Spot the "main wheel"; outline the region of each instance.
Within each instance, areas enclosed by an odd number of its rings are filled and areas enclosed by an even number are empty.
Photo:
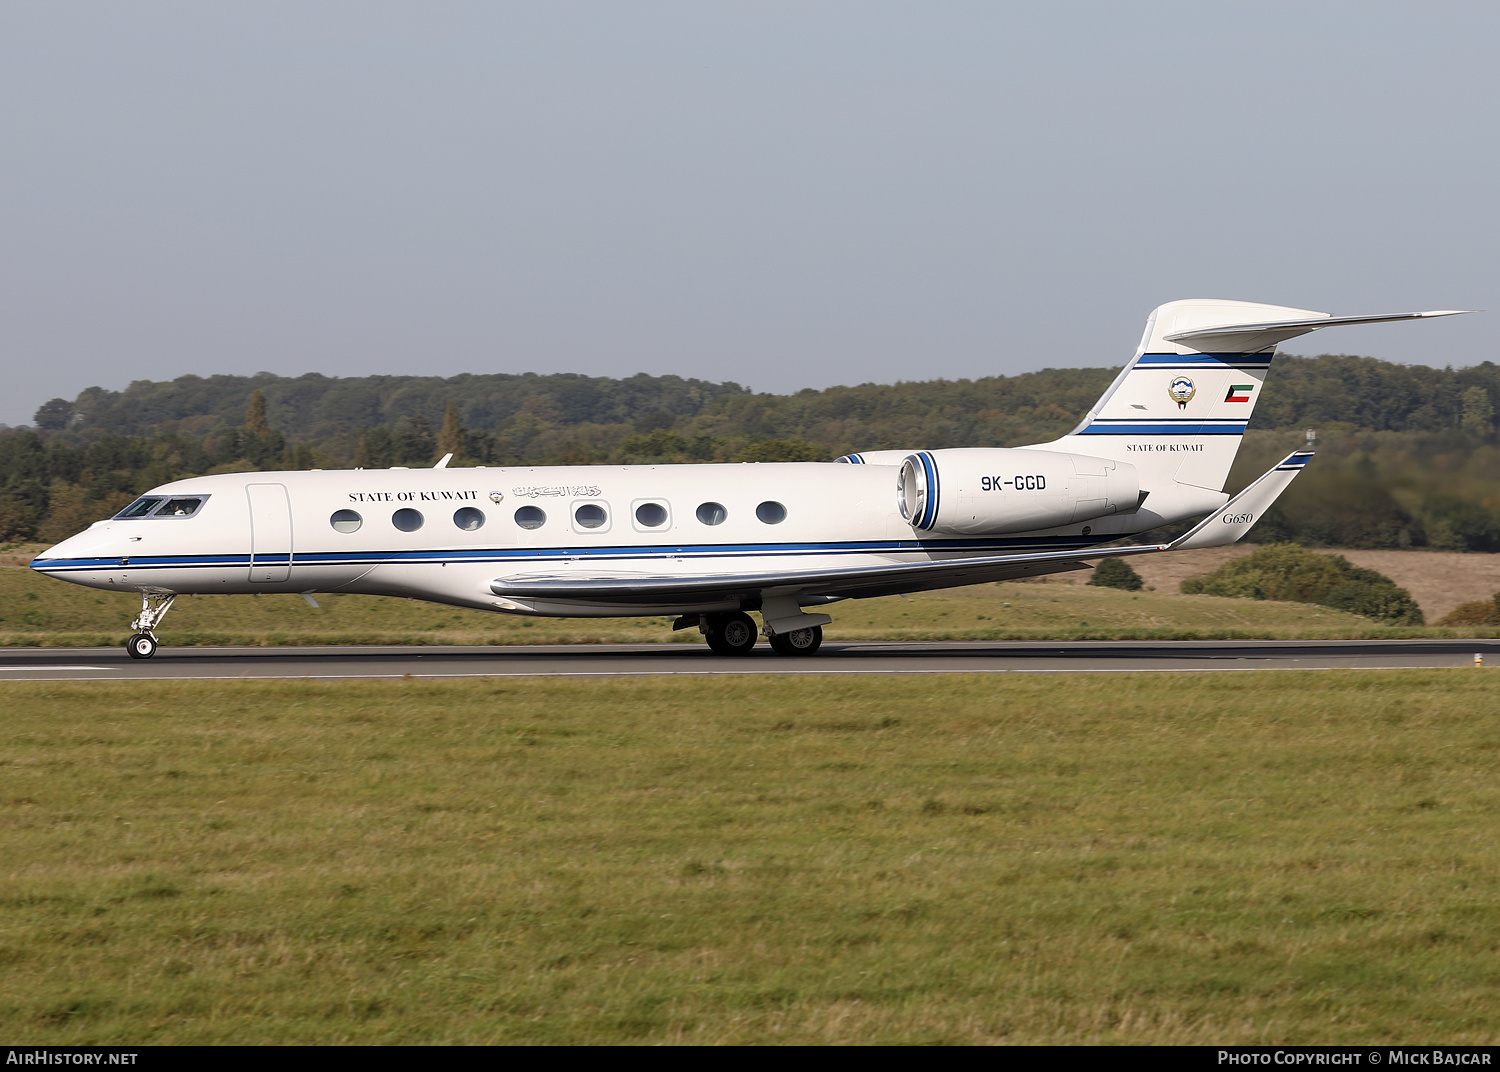
[[[769,639],[774,651],[781,655],[797,655],[806,656],[815,653],[822,643],[822,626],[812,626],[812,627],[776,634]]]
[[[149,659],[155,654],[158,646],[157,640],[148,633],[136,633],[130,637],[126,644],[126,650],[129,656],[134,659]]]
[[[749,653],[755,646],[757,639],[757,631],[753,620],[742,612],[735,612],[718,618],[711,622],[707,640],[711,649],[720,654],[729,655],[741,655]]]

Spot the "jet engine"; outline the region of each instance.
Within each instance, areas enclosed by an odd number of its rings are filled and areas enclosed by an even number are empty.
[[[987,448],[962,448],[915,452],[902,461],[897,488],[900,513],[918,530],[943,534],[968,535],[993,534],[1061,527],[1137,508],[1142,500],[1136,468],[1128,463],[1073,454],[1025,449]]]

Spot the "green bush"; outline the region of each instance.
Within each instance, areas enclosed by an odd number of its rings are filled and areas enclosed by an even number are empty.
[[[1449,626],[1479,626],[1500,625],[1500,591],[1489,599],[1466,602],[1461,604],[1439,621],[1438,625]]]
[[[1091,585],[1135,591],[1143,588],[1143,581],[1139,574],[1122,558],[1106,558],[1096,566],[1090,579],[1087,583]]]
[[[1291,544],[1266,546],[1250,555],[1228,563],[1212,573],[1184,581],[1181,586],[1183,593],[1309,603],[1328,607],[1395,625],[1424,625],[1423,614],[1408,592],[1377,571],[1352,566],[1343,556],[1320,554]]]

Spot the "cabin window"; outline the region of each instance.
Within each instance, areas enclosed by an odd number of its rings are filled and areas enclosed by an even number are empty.
[[[362,526],[362,518],[360,514],[351,510],[343,509],[333,513],[330,518],[330,525],[338,532],[348,534],[356,531]]]
[[[723,505],[716,502],[706,502],[697,507],[696,516],[701,523],[707,526],[715,526],[724,522],[727,518],[727,510]]]
[[[142,497],[131,503],[116,515],[116,519],[138,518],[142,517],[163,500],[158,497]]]
[[[486,518],[482,511],[473,507],[462,507],[453,514],[453,520],[456,527],[464,531],[476,531],[484,525]]]
[[[585,503],[576,507],[573,515],[575,524],[580,528],[592,530],[604,527],[608,519],[607,514],[603,506],[595,503]]]
[[[421,528],[424,522],[423,516],[419,511],[409,508],[403,508],[395,512],[392,517],[392,523],[399,530],[405,532],[414,532]]]
[[[756,517],[764,523],[773,525],[782,522],[787,514],[786,509],[781,503],[773,501],[766,501],[759,504],[756,509]]]
[[[514,517],[516,524],[523,529],[534,530],[543,526],[546,521],[546,514],[539,506],[523,506],[516,510]]]
[[[634,514],[636,522],[643,528],[658,528],[664,525],[668,518],[668,512],[665,506],[658,502],[647,502],[637,505]]]

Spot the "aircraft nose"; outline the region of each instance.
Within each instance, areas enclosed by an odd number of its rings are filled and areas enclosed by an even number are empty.
[[[42,551],[32,561],[32,569],[38,569],[40,564],[61,559],[71,559],[108,557],[113,549],[114,540],[106,522],[101,522]]]

